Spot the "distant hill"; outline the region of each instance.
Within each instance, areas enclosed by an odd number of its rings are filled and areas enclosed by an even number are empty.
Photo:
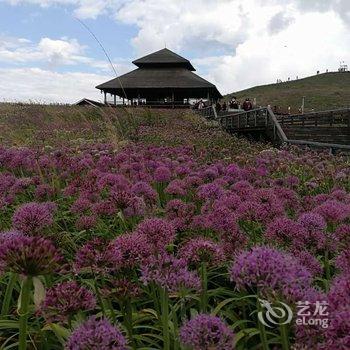
[[[276,106],[285,111],[290,105],[292,113],[297,111],[301,105],[302,97],[305,96],[305,110],[308,111],[314,108],[314,110],[322,110],[345,107],[350,107],[350,72],[330,72],[304,78],[287,82],[259,86],[236,92],[225,96],[225,100],[229,100],[232,96],[236,96],[239,101],[243,101],[247,96],[252,100],[256,97],[257,105],[265,106],[269,104],[273,107]]]

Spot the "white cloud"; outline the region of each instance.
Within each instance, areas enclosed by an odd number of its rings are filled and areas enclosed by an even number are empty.
[[[56,102],[69,103],[77,101],[84,97],[102,101],[102,96],[95,86],[111,78],[95,74],[79,73],[75,72],[61,73],[54,72],[37,68],[18,68],[8,69],[0,68],[0,74],[2,81],[0,88],[0,95],[4,101],[21,101]]]
[[[280,32],[287,28],[290,24],[294,22],[295,19],[293,17],[289,16],[284,12],[280,11],[273,16],[269,22],[268,27],[269,33],[271,34],[275,34]]]
[[[266,32],[262,32],[258,35],[253,35],[242,44],[237,47],[236,55],[220,56],[202,59],[196,62],[205,69],[205,65],[209,65],[207,78],[217,82],[224,93],[231,92],[257,85],[272,83],[279,79],[285,80],[289,77],[294,80],[296,76],[303,77],[315,74],[317,70],[323,72],[327,69],[336,70],[341,59],[350,62],[350,53],[348,49],[350,44],[350,38],[348,30],[344,27],[339,18],[330,12],[322,13],[309,13],[299,17],[287,29],[272,36]]]
[[[46,37],[42,38],[39,43],[34,43],[24,38],[18,38],[0,37],[0,61],[12,63],[43,62],[53,68],[60,65],[70,65],[80,63],[85,63],[89,61],[88,57],[83,56],[84,51],[84,47],[78,43],[76,39],[63,38],[58,40],[54,40]]]
[[[134,25],[138,30],[136,35],[130,39],[137,57],[164,47],[165,43],[171,49],[185,56],[190,55],[199,73],[215,83],[223,93],[231,92],[259,84],[275,82],[277,78],[283,79],[301,77],[313,74],[317,71],[336,70],[340,60],[350,61],[350,0],[190,0],[20,0],[1,0],[17,5],[24,3],[30,3],[42,6],[69,6],[79,18],[96,18],[101,15],[107,15],[122,23]],[[87,64],[99,71],[111,72],[107,63],[86,56],[83,46],[72,39],[64,39],[55,40],[44,37],[40,43],[32,43],[22,39],[4,44],[0,41],[0,60],[23,62],[46,62],[48,66]],[[122,73],[131,68],[129,60],[116,58],[118,73]]]
[[[131,40],[139,55],[147,53],[157,49],[163,48],[165,44],[175,50],[190,50],[201,53],[215,49],[221,49],[233,52],[236,45],[245,39],[247,31],[247,19],[245,15],[245,9],[240,5],[241,1],[216,1],[215,3],[203,0],[190,1],[184,0],[173,1],[163,0],[133,0],[127,2],[116,14],[116,19],[125,23],[137,25],[139,29],[138,35]],[[250,0],[245,0],[246,5],[253,2]]]

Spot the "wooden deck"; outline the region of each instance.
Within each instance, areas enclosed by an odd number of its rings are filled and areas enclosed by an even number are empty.
[[[248,112],[231,113],[217,115],[214,106],[197,111],[203,116],[209,119],[215,119],[221,124],[223,128],[229,132],[244,135],[250,135],[259,136],[269,140],[276,144],[288,144],[303,145],[311,147],[327,148],[331,151],[341,151],[350,152],[350,108],[316,112],[299,115],[290,115],[276,116],[269,107],[255,109]]]

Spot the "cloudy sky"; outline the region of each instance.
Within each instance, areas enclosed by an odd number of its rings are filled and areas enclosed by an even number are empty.
[[[100,40],[112,59],[119,75],[133,68],[131,61],[165,46],[191,60],[200,75],[215,83],[222,93],[232,92],[260,84],[272,83],[279,79],[286,80],[311,75],[318,71],[337,70],[340,60],[350,64],[350,0],[105,0],[0,0],[0,100],[27,100],[51,102],[72,102],[83,97],[102,99],[94,86],[114,77],[101,48],[91,35],[77,20],[83,21]]]

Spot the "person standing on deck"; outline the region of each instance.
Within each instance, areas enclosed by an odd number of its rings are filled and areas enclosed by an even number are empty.
[[[252,110],[253,107],[251,102],[249,98],[246,98],[245,102],[244,100],[243,107],[242,105],[244,111],[247,111]]]

